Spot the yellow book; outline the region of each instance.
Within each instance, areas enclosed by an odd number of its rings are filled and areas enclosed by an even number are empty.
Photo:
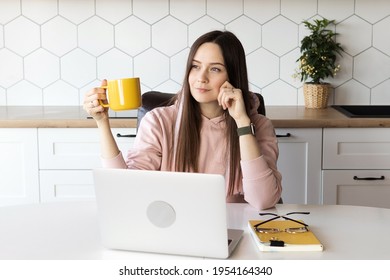
[[[262,251],[323,251],[323,246],[321,243],[308,226],[307,229],[309,230],[305,232],[294,233],[286,232],[286,229],[291,228],[297,228],[297,223],[292,221],[287,220],[283,220],[271,221],[264,224],[259,227],[262,228],[272,228],[279,229],[279,232],[273,233],[262,233],[255,230],[254,226],[263,220],[249,220],[248,224],[250,232],[254,240],[258,247]]]

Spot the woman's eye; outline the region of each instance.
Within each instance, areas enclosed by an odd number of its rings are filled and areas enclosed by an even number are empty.
[[[214,67],[210,69],[212,70],[210,71],[214,72],[218,72],[222,71],[218,68]]]
[[[199,69],[199,66],[197,65],[192,65],[191,68],[194,69]]]

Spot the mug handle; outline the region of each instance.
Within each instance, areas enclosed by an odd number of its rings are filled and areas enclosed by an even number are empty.
[[[99,102],[101,106],[105,107],[103,108],[108,108],[109,107],[109,103],[103,103],[102,100],[98,99]],[[105,89],[109,88],[106,86],[100,86],[100,88]]]

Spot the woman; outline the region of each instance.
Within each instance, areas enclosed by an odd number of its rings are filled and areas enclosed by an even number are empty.
[[[227,31],[213,31],[205,34],[196,40],[190,50],[182,89],[175,97],[173,105],[154,109],[142,119],[133,148],[129,150],[127,157],[123,158],[111,133],[107,109],[101,106],[98,99],[106,100],[105,89],[95,88],[85,94],[84,109],[96,120],[101,136],[102,158],[103,166],[111,168],[122,168],[190,172],[213,173],[225,175],[227,202],[247,202],[259,210],[272,207],[279,201],[281,194],[281,176],[276,167],[278,148],[273,126],[269,119],[257,113],[259,99],[249,91],[245,54],[243,47],[235,35]]]

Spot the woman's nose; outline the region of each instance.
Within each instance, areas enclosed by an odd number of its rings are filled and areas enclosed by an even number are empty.
[[[202,83],[206,83],[207,81],[207,75],[205,71],[200,71],[198,77],[198,82]]]

